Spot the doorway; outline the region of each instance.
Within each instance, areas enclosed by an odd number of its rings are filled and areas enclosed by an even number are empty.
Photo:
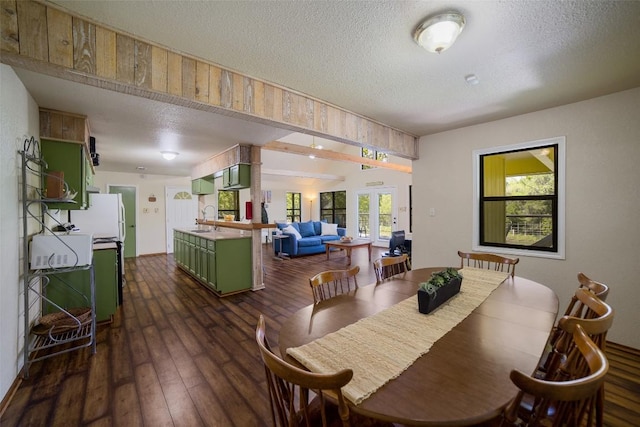
[[[191,189],[186,187],[165,187],[166,231],[166,253],[173,253],[173,232],[174,228],[193,228],[195,224],[195,220],[198,216],[198,199],[191,194]]]
[[[137,209],[136,202],[137,186],[130,186],[108,185],[108,192],[112,194],[116,194],[118,193],[122,195],[122,200],[125,210],[125,227],[126,231],[124,245],[124,258],[137,257],[137,232],[136,225]]]
[[[392,187],[379,188],[357,191],[357,216],[356,221],[358,233],[358,237],[370,239],[375,246],[387,247],[392,231],[396,231],[397,227],[397,212],[396,189]]]

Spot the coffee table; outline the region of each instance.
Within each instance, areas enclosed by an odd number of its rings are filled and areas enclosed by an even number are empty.
[[[351,265],[351,252],[353,248],[364,247],[368,247],[368,257],[370,262],[371,260],[372,242],[369,240],[355,239],[350,242],[342,241],[335,241],[325,242],[325,247],[327,259],[328,261],[331,247],[342,249],[346,250],[347,261],[347,265]]]

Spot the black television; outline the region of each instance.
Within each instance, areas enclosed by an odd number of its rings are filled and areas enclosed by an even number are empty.
[[[405,245],[405,233],[403,229],[398,231],[394,231],[391,233],[391,237],[389,241],[389,256],[399,255],[406,252]]]

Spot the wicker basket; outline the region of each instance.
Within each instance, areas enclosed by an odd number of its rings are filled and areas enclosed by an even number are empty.
[[[76,327],[79,321],[82,325],[91,318],[91,307],[75,307],[65,310],[70,314],[75,317],[71,317],[63,311],[48,314],[41,317],[39,323],[48,328],[54,327]]]

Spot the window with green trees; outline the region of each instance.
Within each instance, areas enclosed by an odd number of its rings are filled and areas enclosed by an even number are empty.
[[[375,151],[365,147],[361,147],[361,157],[365,158],[374,159],[380,161],[388,161],[388,156],[386,153]],[[363,170],[375,168],[372,166],[363,164],[360,168]]]
[[[478,172],[477,240],[479,246],[484,246],[553,253],[560,253],[560,247],[564,248],[560,231],[564,227],[560,220],[564,204],[561,190],[564,186],[564,179],[560,180],[564,175],[564,138],[556,138],[537,143],[519,145],[478,154],[477,162]]]
[[[239,201],[239,191],[235,190],[218,190],[218,219],[224,218],[224,215],[234,215],[235,220],[240,220]]]
[[[301,222],[301,193],[291,192],[286,192],[286,204],[287,220],[291,222]]]
[[[338,224],[339,227],[346,227],[346,191],[337,191],[335,192],[330,192],[320,193],[320,219],[325,220],[329,223],[333,223]]]

